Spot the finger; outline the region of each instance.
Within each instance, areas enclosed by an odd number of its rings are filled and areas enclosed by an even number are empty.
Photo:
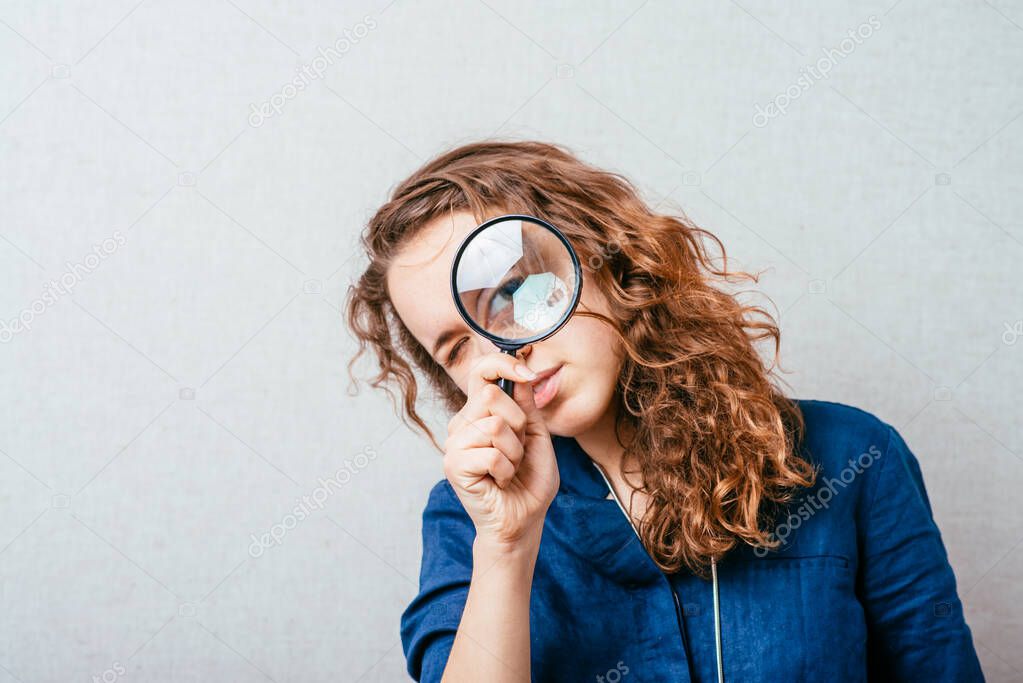
[[[524,456],[524,445],[520,438],[502,418],[495,416],[489,419],[497,421],[498,425],[496,433],[492,433],[491,444],[500,451],[513,464],[513,473],[518,467]]]
[[[495,384],[486,384],[477,392],[471,396],[464,407],[448,424],[449,433],[460,428],[464,423],[485,418],[489,416],[500,416],[518,436],[521,441],[524,437],[528,417],[516,401]]]
[[[505,392],[495,385],[495,389],[498,396],[489,406],[492,415],[499,417],[504,422],[520,443],[524,442],[528,418],[525,412],[512,397],[508,396]],[[531,392],[531,388],[526,385],[526,389]]]
[[[535,402],[532,384],[515,384],[513,394],[514,403],[518,406],[525,418],[525,423],[523,432],[524,436],[546,435],[549,433],[545,422]]]
[[[452,433],[445,445],[446,449],[466,449],[486,447],[493,447],[499,449],[517,468],[524,455],[524,446],[522,440],[512,429],[501,416],[488,416],[466,424],[463,428]]]
[[[495,382],[502,377],[518,383],[529,383],[536,379],[536,375],[523,363],[515,357],[501,352],[493,352],[482,356],[469,372],[468,381],[468,395],[472,396],[474,392],[478,392],[484,385]]]
[[[517,403],[495,384],[486,384],[477,392],[471,396],[462,409],[452,416],[447,425],[448,436],[462,429],[467,425],[491,416],[498,416],[508,423],[520,440],[524,440],[527,417],[525,413]]]
[[[445,469],[450,471],[457,481],[461,482],[464,488],[471,490],[471,487],[489,475],[500,488],[504,488],[513,478],[515,474],[515,467],[501,451],[492,447],[483,447],[455,451],[450,455],[451,463],[445,463]]]

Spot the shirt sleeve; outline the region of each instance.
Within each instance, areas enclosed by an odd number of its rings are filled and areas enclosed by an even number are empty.
[[[422,560],[418,593],[401,616],[400,631],[408,672],[415,681],[431,683],[441,680],[467,598],[472,572],[472,545],[475,538],[475,527],[448,482],[443,479],[432,488],[422,519]]]
[[[931,509],[918,461],[897,431],[889,425],[887,446],[871,486],[865,491],[868,504],[861,512],[860,539],[862,554],[857,582],[868,624],[868,664],[872,680],[901,681],[942,681],[971,682],[984,680],[956,587],[956,580]]]

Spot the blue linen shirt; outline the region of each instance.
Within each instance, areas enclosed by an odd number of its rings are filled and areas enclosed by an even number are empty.
[[[801,490],[774,530],[783,547],[767,553],[742,545],[718,563],[724,681],[984,681],[940,533],[934,521],[918,462],[896,429],[864,410],[829,401],[797,400],[807,422],[803,455],[820,469],[814,488]],[[545,518],[530,597],[531,668],[533,681],[655,682],[717,680],[712,583],[685,571],[666,576],[648,555],[597,468],[573,438],[553,436],[562,484]],[[452,646],[470,584],[475,527],[448,482],[443,479],[433,487],[423,514],[423,551],[419,592],[401,615],[401,638],[410,675],[417,681],[439,682]]]

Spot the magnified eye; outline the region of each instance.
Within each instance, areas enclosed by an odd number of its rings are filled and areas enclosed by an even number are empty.
[[[487,320],[491,320],[499,315],[512,303],[514,294],[522,284],[524,280],[521,276],[514,276],[504,281],[495,289],[494,293],[489,302],[488,313]]]
[[[453,257],[450,274],[451,291],[457,311],[469,328],[509,355],[525,345],[545,339],[556,332],[568,321],[580,299],[582,270],[579,259],[568,237],[555,227],[541,218],[520,214],[509,214],[491,218],[466,235]],[[467,342],[451,351],[446,364],[447,369],[464,366],[470,356]],[[508,379],[501,388],[510,395],[514,383]]]
[[[511,301],[514,294],[522,284],[524,280],[521,276],[516,276],[504,281],[497,289],[495,293],[495,298],[503,299],[507,302]]]

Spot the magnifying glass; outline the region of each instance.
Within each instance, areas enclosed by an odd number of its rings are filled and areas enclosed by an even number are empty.
[[[582,287],[582,273],[578,256],[566,237],[550,223],[529,215],[511,214],[490,219],[477,227],[463,239],[454,256],[451,272],[451,290],[458,311],[471,328],[494,343],[503,352],[514,356],[520,348],[551,336],[567,322],[578,304]],[[513,395],[514,381],[501,377],[497,383],[509,396]]]

